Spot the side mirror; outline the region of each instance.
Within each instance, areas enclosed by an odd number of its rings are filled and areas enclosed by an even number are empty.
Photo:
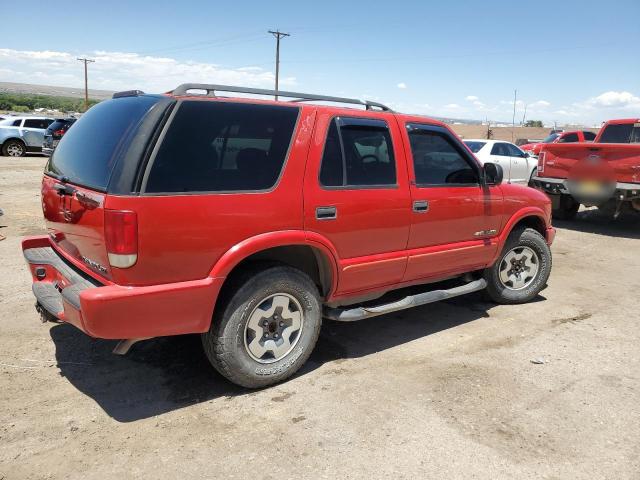
[[[500,165],[490,162],[486,162],[483,167],[485,182],[488,185],[500,185],[503,180],[503,169]]]

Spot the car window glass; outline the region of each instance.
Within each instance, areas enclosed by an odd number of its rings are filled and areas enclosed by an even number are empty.
[[[274,186],[284,165],[299,111],[297,107],[202,101],[185,101],[179,108],[160,146],[147,181],[146,192],[205,192],[266,190]]]
[[[45,119],[25,119],[24,124],[24,128],[46,129],[51,122],[52,121],[48,121]]]
[[[384,121],[367,119],[343,119],[337,118],[332,120],[327,135],[320,171],[319,179],[321,184],[326,187],[375,186],[396,185],[396,170],[391,138],[387,125]]]
[[[18,126],[18,128],[21,124],[22,120],[18,119],[13,122],[12,126]]]
[[[636,124],[638,125],[635,125],[632,131],[630,139],[630,143],[640,143],[640,124]]]
[[[474,141],[465,141],[464,143],[466,144],[473,153],[478,153],[486,144],[486,142]]]
[[[583,132],[585,140],[586,141],[592,141],[594,140],[596,136],[594,133],[590,132]]]
[[[578,142],[579,138],[577,133],[571,133],[561,137],[558,141],[558,143],[569,143]]]
[[[492,148],[491,154],[493,155],[504,156],[509,156],[509,152],[508,151],[505,147],[505,143],[495,143],[493,147]]]
[[[460,147],[455,145],[452,139],[444,133],[425,129],[416,128],[409,131],[409,136],[414,166],[416,184],[420,186],[426,186],[456,184],[461,185],[478,183],[477,174],[465,158]]]
[[[506,143],[504,145],[509,153],[510,156],[517,157],[524,157],[524,153],[514,145]]]

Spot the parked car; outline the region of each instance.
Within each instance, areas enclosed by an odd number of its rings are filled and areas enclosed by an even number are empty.
[[[516,304],[532,300],[546,284],[552,266],[549,246],[554,239],[549,198],[543,192],[502,182],[502,167],[488,163],[483,167],[446,124],[419,116],[398,114],[379,103],[351,99],[213,85],[186,84],[163,96],[126,91],[94,106],[65,134],[47,165],[42,184],[42,204],[49,235],[24,238],[22,246],[31,274],[39,312],[73,325],[94,338],[122,339],[115,351],[124,354],[135,341],[161,336],[200,333],[207,357],[222,375],[244,387],[260,387],[287,379],[307,360],[316,342],[323,317],[338,321],[359,320],[484,289],[497,303]],[[293,98],[290,102],[215,96],[219,91]],[[311,100],[365,106],[365,110],[306,103]]]
[[[513,144],[505,141],[481,139],[465,139],[464,142],[480,161],[482,163],[492,162],[501,166],[508,182],[528,185],[536,170],[538,164],[537,160]]]
[[[546,144],[540,153],[537,172],[534,181],[535,186],[549,194],[553,202],[553,211],[556,218],[568,220],[575,217],[581,204],[598,207],[617,216],[623,208],[628,207],[633,211],[640,212],[640,118],[610,120],[600,130],[593,143],[561,144]]]
[[[588,131],[566,131],[568,132],[554,133],[551,134],[539,143],[524,144],[519,147],[523,150],[526,151],[535,156],[537,156],[544,145],[552,143],[572,143],[593,141],[596,137],[595,133]]]
[[[60,118],[62,119],[57,119],[46,129],[44,137],[42,152],[47,155],[51,155],[59,142],[66,132],[76,120],[75,118]]]
[[[35,153],[42,152],[45,130],[54,120],[42,117],[10,117],[0,122],[0,150],[4,156],[11,156],[16,157],[23,156],[27,153]]]

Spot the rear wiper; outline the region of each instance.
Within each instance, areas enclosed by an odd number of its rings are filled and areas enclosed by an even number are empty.
[[[73,186],[65,184],[57,183],[53,185],[53,187],[57,192],[60,196],[67,195],[72,196],[76,191],[76,190]],[[66,180],[60,179],[60,181],[64,181]]]

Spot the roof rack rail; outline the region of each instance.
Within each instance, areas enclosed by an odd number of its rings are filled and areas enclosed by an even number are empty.
[[[311,94],[278,90],[251,88],[222,85],[193,83],[186,83],[180,85],[169,93],[177,96],[186,95],[189,90],[204,90],[208,96],[215,96],[215,91],[240,93],[283,97],[294,98],[289,102],[321,101],[353,104],[365,106],[367,110],[377,108],[383,111],[392,112],[389,107],[381,103],[370,101],[357,99]]]
[[[127,90],[129,91],[125,91],[115,92],[112,97],[113,99],[126,97],[130,97],[135,96],[144,95],[144,92],[140,90]]]

